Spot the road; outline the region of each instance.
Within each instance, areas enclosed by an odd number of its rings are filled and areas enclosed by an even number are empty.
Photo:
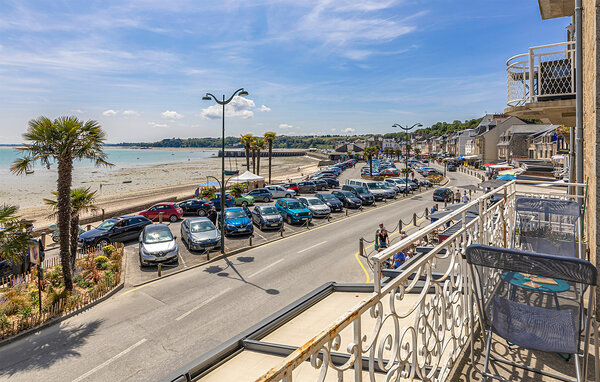
[[[326,282],[367,282],[369,278],[365,271],[366,265],[356,257],[359,237],[371,237],[379,221],[392,228],[400,218],[407,222],[415,212],[419,213],[432,205],[431,190],[423,194],[404,199],[271,243],[222,260],[135,288],[127,288],[109,300],[61,323],[0,348],[0,381],[148,381],[159,380],[173,370],[182,366]],[[452,185],[475,183],[476,179],[461,173],[449,173]]]

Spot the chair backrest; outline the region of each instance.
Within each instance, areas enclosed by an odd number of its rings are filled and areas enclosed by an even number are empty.
[[[518,197],[515,204],[516,219],[516,230],[518,241],[522,248],[533,252],[572,257],[577,257],[577,228],[581,210],[579,203],[570,200],[554,199],[545,199],[526,197]]]

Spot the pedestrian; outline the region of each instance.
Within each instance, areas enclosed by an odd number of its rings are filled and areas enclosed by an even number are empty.
[[[461,195],[460,190],[456,190],[458,191],[455,194],[455,203],[460,203],[461,201]]]
[[[401,251],[395,254],[394,253],[393,260],[394,258],[393,268],[395,269],[399,268],[402,264],[404,264],[406,260],[406,254],[405,256],[404,252]]]
[[[407,236],[406,231],[402,230],[400,233],[400,240],[402,240],[408,237],[408,234]]]
[[[463,192],[462,198],[462,202],[464,203],[468,203],[469,199],[469,198],[466,192],[464,194]]]
[[[200,189],[198,188],[197,187],[194,194],[196,198],[199,198],[200,194]]]
[[[431,214],[432,214],[438,211],[437,203],[436,205],[435,203],[431,209]]]
[[[217,216],[217,212],[215,206],[212,206],[210,210],[209,209],[208,217],[211,222],[216,225]]]
[[[383,223],[379,223],[379,228],[376,232],[376,237],[378,244],[379,250],[381,250],[387,248],[389,243],[389,238],[387,230],[384,227]]]

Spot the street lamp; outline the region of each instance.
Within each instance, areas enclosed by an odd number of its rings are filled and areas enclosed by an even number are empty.
[[[245,88],[240,88],[233,93],[227,100],[223,94],[221,101],[211,93],[208,93],[201,99],[207,101],[214,100],[217,104],[222,105],[222,161],[221,184],[220,210],[221,210],[220,216],[221,238],[221,253],[225,254],[225,242],[224,237],[225,227],[224,223],[225,203],[225,163],[225,105],[231,102],[236,95],[243,96],[247,96],[248,92],[243,89]]]
[[[409,188],[408,181],[408,149],[407,151],[408,143],[408,132],[414,128],[417,127],[422,127],[422,124],[418,123],[417,123],[409,127],[405,127],[399,124],[395,124],[391,127],[403,129],[407,135],[405,142],[405,181],[406,191],[408,192]]]

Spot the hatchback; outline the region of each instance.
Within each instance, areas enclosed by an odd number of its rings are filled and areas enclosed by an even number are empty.
[[[97,227],[81,234],[78,238],[78,246],[84,248],[98,245],[102,247],[117,242],[126,242],[132,240],[136,240],[139,236],[140,232],[147,226],[152,224],[152,220],[140,215],[133,215],[129,216],[123,216],[106,220]]]
[[[226,208],[225,211],[224,224],[225,222],[225,228],[221,230],[225,235],[253,234],[253,224],[244,208],[232,207],[234,208]]]
[[[225,207],[233,207],[237,204],[236,203],[235,199],[230,195],[229,194],[225,194]],[[218,212],[221,208],[221,204],[220,193],[217,193],[214,198],[210,200],[213,204]]]
[[[296,191],[295,191],[291,189],[287,189],[282,186],[278,185],[271,185],[264,187],[272,194],[272,198],[284,198],[282,197],[290,198],[294,197],[296,195]]]
[[[313,182],[316,186],[316,188],[318,191],[323,190],[327,190],[329,186],[328,182],[322,179],[314,179]]]
[[[434,191],[433,196],[433,201],[439,201],[443,202],[448,201],[452,201],[454,194],[452,190],[448,188],[439,188]]]
[[[183,209],[184,215],[190,215],[207,216],[209,211],[213,205],[210,201],[202,199],[190,199],[185,201],[178,203],[181,208]]]
[[[311,211],[313,217],[324,218],[328,217],[331,213],[331,209],[322,201],[316,197],[300,197],[298,200],[307,208]]]
[[[280,229],[283,225],[283,219],[279,211],[275,206],[271,204],[272,205],[263,205],[257,206],[253,209],[251,218],[253,223],[257,225],[262,231],[267,228]]]
[[[375,199],[374,195],[365,188],[357,185],[349,185],[347,184],[342,187],[342,191],[348,191],[353,193],[356,198],[360,199],[363,205],[370,205],[374,203]]]
[[[333,195],[341,201],[346,208],[360,208],[362,204],[362,203],[361,199],[357,198],[352,192],[348,191],[341,191],[337,190],[332,192],[332,196]]]
[[[154,224],[144,227],[139,236],[139,254],[140,264],[142,267],[154,264],[166,262],[178,262],[178,246],[176,242],[176,236],[173,236],[168,226],[163,224]]]
[[[299,188],[297,183],[285,183],[287,184],[283,184],[283,188],[290,190],[292,190],[296,192],[297,193],[299,193]]]
[[[318,193],[314,196],[318,198],[330,208],[332,212],[341,211],[343,210],[343,203],[336,197],[333,194],[329,193]]]
[[[221,244],[221,234],[212,222],[207,217],[198,217],[184,220],[182,224],[180,230],[182,241],[187,244],[190,250],[219,249]]]
[[[253,197],[255,201],[270,202],[273,197],[273,195],[268,189],[264,188],[258,188],[252,190],[245,195],[249,196]]]
[[[298,193],[312,193],[316,192],[317,188],[316,184],[314,182],[310,181],[306,181],[302,182],[298,182],[298,188],[299,189]]]
[[[167,219],[172,222],[175,222],[182,218],[183,214],[183,210],[177,203],[167,202],[159,203],[147,209],[140,212],[139,214],[146,217],[151,220],[158,220],[160,217],[161,212],[163,217],[163,218]]]

